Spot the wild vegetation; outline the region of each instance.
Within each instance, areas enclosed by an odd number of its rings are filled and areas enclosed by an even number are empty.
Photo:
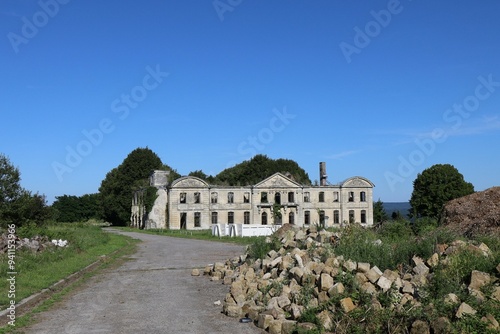
[[[385,222],[376,229],[365,229],[358,225],[352,225],[343,230],[331,231],[337,236],[334,242],[324,242],[320,245],[303,238],[291,243],[286,233],[274,235],[265,242],[257,238],[248,248],[244,268],[254,268],[256,277],[263,277],[267,271],[268,281],[258,280],[259,292],[255,296],[256,307],[242,308],[257,322],[257,314],[252,312],[262,305],[267,306],[268,314],[274,316],[282,312],[268,304],[274,298],[284,306],[284,318],[309,325],[295,327],[294,333],[321,333],[325,332],[348,333],[429,333],[432,329],[433,333],[497,333],[500,329],[487,318],[500,320],[500,297],[498,281],[500,277],[500,236],[479,236],[473,239],[467,239],[442,227],[432,229],[433,224],[426,224],[426,229],[416,229],[409,221]],[[397,273],[401,278],[407,275],[415,275],[415,256],[426,261],[438,253],[440,260],[431,267],[425,284],[416,283],[413,295],[406,295],[394,283],[387,291],[374,294],[363,289],[358,275],[345,262],[370,264],[379,268],[382,272]],[[301,254],[304,266],[315,271],[328,267],[328,263],[340,262],[339,270],[331,270],[332,284],[342,283],[342,291],[321,295],[321,279],[305,281],[306,268],[301,281],[290,282],[297,279],[293,254]],[[480,288],[479,294],[469,287],[473,270],[490,275],[491,281]],[[457,313],[461,302],[471,306],[475,313],[459,317]],[[348,311],[341,303],[348,298],[352,300],[354,308]],[[477,245],[483,244],[489,248],[486,255],[479,251]],[[244,284],[238,276],[232,276],[236,286]],[[277,255],[281,261],[272,271],[273,261],[278,261]],[[320,238],[320,233],[311,232],[310,236]],[[241,301],[234,293],[235,288],[231,286],[232,296]],[[306,261],[314,261],[315,266],[306,265]],[[453,295],[459,303],[448,300]],[[288,295],[292,304],[285,303]],[[251,290],[252,283],[248,280],[247,284]],[[448,249],[445,253],[440,253],[440,249]],[[428,328],[422,332],[416,328]],[[229,302],[226,309],[231,311]],[[237,265],[233,271],[239,270]],[[291,252],[292,256],[284,254]]]

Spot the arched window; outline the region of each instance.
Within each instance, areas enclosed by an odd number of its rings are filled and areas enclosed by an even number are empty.
[[[289,215],[289,224],[293,224],[295,223],[294,220],[294,212],[290,212]]]
[[[325,211],[323,210],[322,209],[319,213],[319,220],[320,226],[325,226]]]
[[[276,192],[275,197],[275,203],[280,204],[281,204],[281,194],[278,192]]]
[[[261,224],[263,225],[267,225],[267,220],[268,216],[266,212],[263,212],[261,216]]]

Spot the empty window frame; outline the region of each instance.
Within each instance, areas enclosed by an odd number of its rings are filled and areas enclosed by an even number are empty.
[[[310,211],[304,211],[304,223],[305,225],[309,225],[310,223]]]
[[[366,202],[366,192],[362,191],[361,193],[360,191],[360,201],[362,202]]]
[[[325,226],[325,211],[323,210],[322,209],[319,213],[319,220],[320,226]]]
[[[361,210],[361,222],[362,224],[366,224],[366,210]]]
[[[249,203],[250,201],[250,194],[249,192],[245,192],[243,198],[243,202],[245,203]]]
[[[320,193],[319,191],[319,196],[318,198],[319,202],[324,202],[325,200],[324,192],[322,190]]]
[[[294,212],[290,212],[289,215],[289,224],[295,224],[295,216]]]
[[[232,211],[228,212],[228,224],[234,224],[234,212],[230,212]]]
[[[263,225],[267,225],[267,220],[268,216],[266,212],[263,212],[261,216],[261,224]]]
[[[355,215],[354,210],[349,210],[349,223],[351,223],[351,224],[355,222]]]
[[[194,195],[194,203],[198,203],[197,204],[201,202],[201,193],[199,192],[195,192]]]
[[[288,192],[288,202],[290,203],[294,203],[294,192]]]
[[[335,202],[339,202],[339,192],[337,191],[336,190],[333,194],[333,201]]]
[[[212,192],[211,195],[211,203],[213,204],[217,204],[218,200],[218,193],[216,192]]]
[[[340,224],[340,221],[339,210],[334,210],[334,224]]]
[[[277,204],[281,204],[281,194],[278,192],[276,192],[275,195],[275,203]]]
[[[195,212],[194,215],[194,227],[201,227],[201,213],[199,212]]]
[[[180,193],[179,199],[179,203],[186,203],[186,197],[187,197],[185,192],[181,192],[183,193]]]
[[[232,192],[228,192],[228,196],[227,201],[228,199],[228,204],[230,204],[234,203],[234,193]]]
[[[268,193],[266,192],[261,192],[261,203],[268,203]]]
[[[218,222],[218,212],[212,212],[211,215],[211,220],[212,224],[217,224]]]
[[[244,224],[250,224],[250,213],[249,211],[245,211],[244,214]]]
[[[310,193],[308,192],[304,192],[304,202],[310,202]]]
[[[352,191],[348,193],[348,201],[350,202],[354,202],[354,191],[353,193]]]

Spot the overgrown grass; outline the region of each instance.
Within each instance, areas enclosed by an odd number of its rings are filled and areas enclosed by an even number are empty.
[[[223,237],[213,236],[211,230],[180,230],[158,229],[153,229],[143,230],[127,227],[112,227],[122,231],[129,232],[133,232],[173,237],[193,239],[202,240],[222,242],[238,244],[243,245],[249,245],[258,239],[262,237],[228,237],[230,236]]]
[[[15,299],[17,303],[23,299],[39,291],[80,270],[99,259],[102,255],[107,255],[124,247],[134,242],[132,238],[104,232],[100,227],[85,224],[76,223],[72,224],[55,224],[44,227],[28,226],[22,227],[17,230],[18,236],[22,238],[38,235],[47,236],[49,240],[54,239],[68,240],[69,244],[66,248],[52,247],[42,252],[35,253],[30,250],[17,250],[15,255],[16,287]],[[9,272],[7,254],[0,254],[0,272]],[[4,309],[9,303],[7,293],[1,293],[0,298],[0,308]],[[0,280],[0,291],[8,291],[8,280]]]
[[[427,259],[434,253],[436,244],[451,242],[459,237],[446,230],[442,229],[436,229],[425,234],[421,235],[415,235],[409,223],[405,222],[394,222],[382,227],[378,230],[366,229],[356,225],[352,225],[344,230],[340,239],[339,243],[335,245],[333,250],[336,255],[343,255],[344,258],[359,262],[367,262],[377,266],[382,270],[389,269],[393,270],[399,267],[408,267],[412,265],[412,258],[416,256]]]
[[[478,270],[498,278],[497,266],[500,262],[500,236],[479,236],[472,239],[466,239],[444,228],[435,226],[434,222],[422,221],[416,227],[405,220],[386,224],[377,228],[367,229],[357,225],[352,225],[341,231],[342,235],[336,244],[324,244],[319,255],[323,261],[332,256],[339,256],[358,262],[366,262],[377,266],[383,271],[387,269],[411,273],[414,265],[412,258],[417,255],[425,261],[435,253],[437,244],[449,244],[456,240],[463,240],[470,244],[478,245],[483,241],[491,251],[491,255],[485,256],[473,248],[467,247],[458,249],[455,253],[446,255],[446,261],[431,269],[431,276],[427,285],[418,288],[418,298],[422,304],[418,306],[408,303],[401,307],[393,308],[401,296],[394,287],[383,293],[377,295],[376,300],[384,309],[378,310],[373,307],[373,297],[361,291],[356,282],[354,274],[341,271],[334,279],[345,286],[345,292],[320,305],[306,308],[299,320],[316,324],[317,328],[313,333],[323,333],[317,316],[322,310],[330,309],[335,333],[407,333],[416,319],[431,324],[441,317],[449,318],[450,324],[447,333],[494,333],[499,331],[487,328],[487,323],[480,319],[488,314],[500,320],[500,302],[491,297],[495,282],[480,289],[486,298],[482,301],[468,291],[472,270]],[[279,243],[267,243],[262,239],[257,239],[249,247],[249,258],[255,259],[262,258],[272,249],[277,250],[281,247]],[[478,312],[475,316],[469,316],[459,319],[455,316],[459,304],[450,305],[445,302],[445,296],[450,293],[456,294],[460,302],[465,302]],[[296,298],[301,305],[307,305],[313,294],[314,287],[304,283],[301,292]],[[348,313],[342,311],[339,300],[349,296],[357,306],[355,310]]]

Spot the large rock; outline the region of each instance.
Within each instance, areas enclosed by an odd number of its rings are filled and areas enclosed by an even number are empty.
[[[334,282],[333,278],[328,274],[323,273],[320,277],[320,290],[323,291],[327,291],[333,286],[333,282]]]
[[[430,334],[430,329],[428,324],[427,323],[427,322],[421,320],[417,320],[413,322],[410,334]]]
[[[327,310],[325,310],[323,311],[317,315],[319,322],[324,329],[328,331],[332,329],[333,327],[333,322]]]
[[[349,297],[348,297],[340,300],[340,304],[342,308],[345,313],[348,313],[356,308],[351,298]]]
[[[480,272],[482,271],[473,270],[471,274],[471,281],[469,285],[469,289],[478,290],[485,285],[489,283],[490,283],[490,276],[488,273]]]
[[[458,318],[462,318],[465,315],[473,315],[477,313],[478,312],[471,307],[471,306],[464,302],[459,306],[459,307],[456,313],[456,317]]]

